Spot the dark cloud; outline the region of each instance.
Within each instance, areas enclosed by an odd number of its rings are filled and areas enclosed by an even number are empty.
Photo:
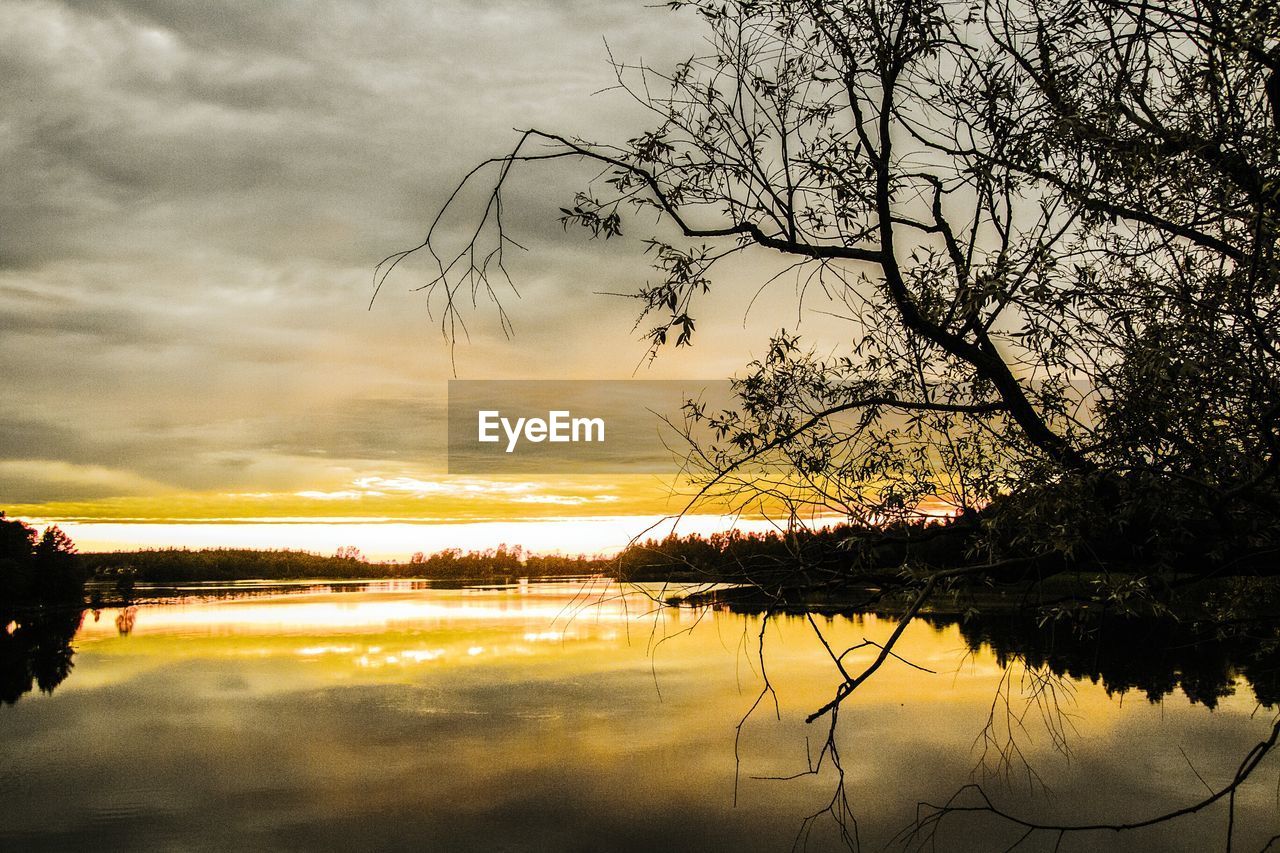
[[[101,429],[80,421],[61,423],[21,414],[0,413],[0,463],[24,463],[0,465],[0,501],[76,500],[121,493],[113,490],[126,483],[130,494],[145,493],[147,487],[247,490],[261,485],[268,475],[276,488],[298,489],[311,485],[320,465],[334,463],[346,466],[366,461],[375,471],[389,465],[418,471],[437,467],[445,452],[444,401],[377,399],[340,400],[330,408],[216,423],[203,426]],[[271,471],[270,460],[292,460],[283,471]]]
[[[93,449],[88,446],[82,433],[73,428],[5,413],[0,415],[0,459],[7,460],[42,459],[55,458],[73,462],[92,462],[96,460]]]
[[[267,436],[263,442],[269,450],[290,455],[395,461],[419,465],[440,459],[446,448],[445,429],[445,410],[443,401],[411,400],[350,400],[331,410],[313,414],[304,419],[290,419],[275,423],[272,430],[278,437]]]
[[[165,339],[160,331],[150,327],[143,313],[127,305],[95,305],[65,294],[56,294],[0,285],[0,327],[11,337],[27,336],[35,339],[34,345],[47,344],[67,336],[89,339],[98,345],[138,345]]]
[[[471,4],[383,3],[375,15],[364,5],[327,2],[217,4],[96,2],[92,3],[20,3],[9,6],[4,68],[9,85],[2,97],[10,164],[5,220],[18,218],[33,198],[42,230],[1,237],[0,250],[9,259],[43,260],[51,255],[39,238],[87,251],[117,242],[154,248],[157,236],[270,258],[295,254],[294,225],[300,220],[340,218],[369,245],[405,231],[389,226],[405,181],[439,189],[484,150],[501,150],[513,125],[546,121],[555,124],[594,112],[602,131],[617,112],[585,96],[607,79],[600,36],[611,31],[625,40],[644,15],[609,4],[506,2]],[[157,206],[173,205],[171,223],[154,223]],[[85,226],[68,235],[58,226],[79,222]],[[252,221],[252,232],[234,226]]]
[[[0,456],[97,467],[184,488],[296,482],[310,475],[306,460],[354,459],[400,463],[436,451],[421,409],[435,405],[455,367],[421,296],[408,291],[430,277],[426,265],[409,264],[367,313],[372,267],[379,257],[417,242],[439,203],[471,164],[512,144],[514,127],[538,124],[589,137],[623,137],[644,119],[625,98],[591,97],[610,80],[602,36],[619,55],[659,60],[691,49],[669,14],[626,3],[551,0],[395,1],[377,4],[332,1],[187,3],[182,0],[15,0],[0,6],[0,223],[0,358],[12,443]],[[469,318],[470,340],[456,354],[456,366],[470,376],[628,375],[644,352],[629,333],[634,305],[591,293],[627,289],[645,278],[640,246],[567,239],[554,220],[556,208],[589,173],[566,166],[526,173],[510,185],[509,225],[532,250],[511,260],[523,299],[505,293],[519,336],[508,342],[483,303]],[[11,469],[0,493],[33,486]],[[470,228],[464,216],[445,230]]]

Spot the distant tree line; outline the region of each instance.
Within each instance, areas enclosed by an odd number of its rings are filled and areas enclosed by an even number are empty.
[[[453,548],[430,554],[417,553],[408,561],[367,561],[355,546],[343,546],[332,556],[287,549],[265,550],[220,548],[206,549],[168,548],[80,555],[81,564],[90,576],[102,580],[119,579],[149,583],[250,580],[413,578],[464,580],[489,580],[514,577],[539,577],[598,573],[607,570],[606,561],[580,556],[525,556],[519,548],[500,547],[468,552]]]
[[[866,585],[895,579],[907,558],[943,565],[964,559],[962,540],[970,520],[963,517],[932,522],[900,522],[877,527],[843,524],[814,528],[777,529],[761,533],[732,530],[705,535],[674,535],[630,544],[614,561],[610,571],[621,579],[632,581],[665,580],[724,583],[747,583],[756,588],[811,590],[837,581],[843,585],[853,578]]]
[[[880,529],[840,525],[823,528],[747,533],[735,530],[703,535],[675,535],[631,543],[614,558],[529,554],[519,545],[467,551],[455,547],[432,553],[417,552],[407,561],[369,561],[356,546],[340,546],[332,556],[290,549],[186,548],[172,547],[131,551],[78,554],[69,537],[54,525],[39,535],[29,524],[0,515],[0,605],[55,601],[83,601],[85,581],[112,583],[117,591],[127,596],[136,583],[193,583],[206,581],[411,578],[483,581],[519,577],[543,577],[602,574],[628,581],[759,582],[766,579],[784,587],[849,573],[857,565],[859,576],[869,583],[877,581],[877,565],[888,578],[907,556],[938,561],[955,552],[954,536],[963,520],[941,524],[899,524]]]

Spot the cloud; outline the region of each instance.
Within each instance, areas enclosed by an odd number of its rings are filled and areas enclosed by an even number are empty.
[[[349,481],[353,471],[389,466],[421,471],[436,466],[444,431],[433,423],[443,416],[443,405],[426,400],[336,400],[333,408],[301,413],[261,413],[255,418],[235,418],[199,425],[193,424],[144,426],[126,419],[109,428],[73,417],[65,421],[15,413],[0,414],[0,461],[16,463],[0,469],[0,501],[75,500],[98,494],[137,495],[140,482],[172,490],[250,490],[260,487],[288,489],[321,483]],[[88,491],[68,475],[49,476],[44,467],[57,463],[67,466],[109,466],[129,488],[113,494],[106,486],[110,481],[96,474]]]
[[[97,465],[84,465],[46,459],[42,460],[0,460],[0,483],[5,485],[4,497],[6,501],[27,502],[46,500],[52,496],[62,500],[82,500],[106,497],[162,494],[169,490],[165,485],[132,473]]]
[[[535,504],[569,506],[614,503],[621,499],[616,494],[600,494],[601,490],[615,488],[609,485],[582,483],[560,483],[554,484],[532,481],[498,481],[473,478],[453,478],[437,480],[424,480],[403,476],[399,477],[365,477],[356,479],[350,488],[328,491],[306,490],[296,492],[295,496],[311,500],[348,502],[374,498],[403,497],[440,499],[447,498],[456,501],[481,502],[494,507],[504,504]],[[579,494],[566,494],[546,491],[551,488],[563,489],[570,485]]]
[[[697,44],[695,20],[628,4],[575,0],[390,0],[373,15],[364,3],[335,0],[186,2],[182,0],[11,0],[0,7],[0,224],[0,387],[7,404],[0,426],[0,457],[16,462],[0,476],[0,499],[58,500],[148,488],[336,492],[361,475],[426,477],[443,467],[443,426],[437,411],[455,366],[421,295],[408,292],[430,274],[424,264],[409,263],[368,312],[372,266],[387,253],[413,244],[453,185],[478,159],[508,149],[516,127],[540,124],[587,137],[623,138],[647,120],[625,97],[591,96],[611,81],[602,35],[618,55],[658,61],[687,53]],[[484,304],[468,314],[470,338],[456,353],[456,367],[467,377],[628,377],[645,351],[630,334],[634,305],[591,292],[625,290],[646,278],[641,246],[566,238],[555,221],[556,208],[592,171],[563,164],[520,176],[510,185],[509,225],[531,251],[511,257],[522,299],[506,296],[519,336],[508,342]],[[667,362],[671,375],[704,375],[707,364],[738,364],[704,351]]]
[[[373,15],[361,4],[332,2],[191,4],[182,2],[47,2],[19,0],[0,10],[0,49],[7,86],[1,98],[6,155],[4,218],[10,226],[0,238],[0,252],[10,265],[32,264],[64,256],[135,251],[210,249],[274,260],[307,255],[367,263],[392,240],[419,232],[426,212],[421,199],[436,198],[484,152],[496,153],[510,143],[512,126],[542,122],[579,125],[592,112],[599,132],[617,120],[621,100],[590,99],[588,94],[608,80],[600,36],[609,31],[626,43],[647,17],[600,3],[389,3]],[[546,188],[528,187],[531,198]]]

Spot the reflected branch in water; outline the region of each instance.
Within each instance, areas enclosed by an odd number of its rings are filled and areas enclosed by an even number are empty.
[[[880,668],[883,663],[893,654],[893,648],[897,643],[906,627],[930,599],[939,582],[957,577],[985,572],[997,567],[994,563],[935,571],[930,574],[884,644],[879,646],[880,652],[876,657],[858,676],[850,678],[846,672],[845,681],[840,684],[833,699],[806,718],[806,722],[811,723],[832,711]]]
[[[1026,719],[1035,710],[1054,750],[1065,758],[1071,757],[1068,735],[1076,733],[1075,725],[1064,706],[1074,703],[1075,688],[1068,679],[1045,666],[1032,666],[1020,658],[1005,665],[991,703],[987,719],[974,743],[981,750],[973,772],[983,778],[996,777],[1010,784],[1016,768],[1021,767],[1029,789],[1048,790],[1048,785],[1032,764],[1019,739],[1020,734],[1031,739]],[[1018,690],[1022,708],[1017,708],[1013,697],[1015,668],[1019,671]]]
[[[848,799],[845,772],[834,736],[838,712],[833,712],[828,738],[822,753],[828,755],[836,774],[837,784],[831,798],[823,808],[805,817],[802,822],[793,845],[793,850],[806,850],[813,829],[823,817],[829,817],[836,827],[841,842],[851,851],[861,851],[861,844],[858,820]],[[823,757],[820,753],[818,767]]]
[[[770,680],[765,660],[765,636],[772,613],[767,611],[761,618],[757,641],[757,658],[759,662],[762,686],[751,705],[740,719],[735,728],[734,745],[734,767],[733,806],[737,808],[739,793],[741,764],[740,745],[743,728],[768,696],[772,698],[775,712],[775,719],[781,720],[781,712],[777,695]]]
[[[752,776],[752,780],[785,782],[820,774],[825,763],[832,765],[836,782],[832,796],[823,807],[803,818],[793,842],[793,850],[806,850],[813,831],[824,816],[831,819],[843,844],[852,851],[861,851],[859,824],[848,798],[845,773],[836,737],[838,729],[838,707],[832,709],[822,746],[815,761],[806,738],[806,770],[783,776]],[[780,706],[777,694],[769,678],[765,662],[765,633],[772,611],[767,611],[762,617],[757,646],[757,654],[763,686],[752,704],[736,727],[734,746],[735,764],[734,793],[734,805],[737,806],[741,763],[739,748],[743,727],[768,696],[773,700],[776,719],[781,720]],[[843,665],[844,654],[837,655],[810,613],[806,613],[806,618],[820,641],[847,682],[850,677]],[[868,641],[860,646],[877,645]]]
[[[1280,738],[1280,717],[1273,722],[1269,737],[1255,745],[1241,762],[1230,783],[1201,800],[1190,805],[1153,817],[1129,822],[1064,824],[1044,823],[1023,818],[996,806],[980,784],[965,785],[944,804],[919,803],[915,822],[899,837],[919,849],[933,842],[942,823],[949,816],[962,813],[986,813],[1027,830],[1018,843],[1036,833],[1056,834],[1058,843],[1068,834],[1106,831],[1117,832],[1137,830],[1172,821],[1201,811],[1224,799],[1228,800],[1228,822],[1225,842],[1226,850],[1231,852],[1235,822],[1235,798],[1237,790],[1247,781]],[[977,798],[978,803],[965,805],[958,802],[968,794]],[[1274,838],[1267,846],[1274,844]]]
[[[893,651],[912,620],[936,629],[957,628],[971,655],[993,654],[1002,670],[983,725],[973,743],[979,754],[973,773],[977,778],[941,806],[922,805],[916,821],[895,839],[907,847],[948,846],[938,834],[946,816],[964,811],[988,813],[1008,821],[1021,837],[1014,844],[1025,844],[1037,834],[1062,834],[1136,830],[1204,810],[1218,801],[1226,800],[1229,838],[1238,833],[1235,793],[1273,747],[1277,732],[1247,753],[1230,785],[1216,791],[1196,772],[1208,796],[1189,806],[1146,820],[1111,824],[1087,822],[1068,824],[1040,821],[997,808],[981,785],[994,777],[1008,784],[1024,773],[1030,793],[1050,790],[1033,763],[1037,750],[1027,748],[1046,734],[1052,751],[1070,759],[1072,738],[1079,736],[1074,711],[1078,681],[1100,682],[1109,696],[1139,690],[1154,704],[1179,688],[1191,703],[1213,708],[1243,685],[1250,687],[1260,705],[1274,707],[1280,694],[1280,627],[1259,598],[1252,611],[1235,607],[1235,621],[1197,618],[1196,613],[1150,617],[1083,612],[1071,620],[1045,620],[1022,609],[955,614],[927,611],[927,592],[937,592],[941,578],[935,578],[932,591],[926,578],[904,612],[895,613],[892,635],[880,642],[864,639],[841,652],[812,613],[803,614],[840,678],[835,699],[809,720],[828,713],[822,747],[815,756],[806,740],[806,770],[789,775],[750,777],[781,781],[816,775],[828,767],[834,770],[833,792],[820,809],[804,819],[797,835],[797,847],[807,843],[819,819],[831,817],[850,849],[857,849],[858,828],[849,802],[838,742],[838,714],[849,695],[891,657],[924,670]],[[849,665],[848,655],[871,646],[880,649],[875,661],[860,671]],[[888,615],[879,609],[850,608],[842,612],[851,619],[869,613]],[[730,603],[728,609],[760,613],[761,608]],[[978,804],[966,801],[966,792],[980,792]],[[1274,849],[1280,842],[1278,837],[1263,849]]]

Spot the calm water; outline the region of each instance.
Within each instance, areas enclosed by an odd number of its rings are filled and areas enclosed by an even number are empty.
[[[736,731],[761,689],[758,616],[664,608],[604,583],[563,582],[492,589],[420,589],[404,583],[302,588],[220,599],[196,598],[86,615],[74,638],[73,671],[51,694],[33,691],[0,708],[0,850],[789,850],[806,816],[825,809],[839,787],[832,767],[787,781],[763,778],[798,774],[817,756],[827,729],[803,718],[831,698],[838,676],[807,618],[772,617],[764,632],[764,663],[775,693]],[[1190,702],[1180,687],[1155,704],[1138,690],[1114,695],[1088,678],[1039,679],[1017,660],[1006,667],[953,624],[912,624],[897,651],[932,675],[892,660],[842,707],[837,737],[847,798],[863,849],[879,849],[914,817],[918,800],[940,802],[977,780],[1003,808],[1041,821],[1086,822],[1140,819],[1193,802],[1228,782],[1247,750],[1270,732],[1272,718],[1247,683],[1218,685],[1216,709]],[[1227,813],[1223,805],[1137,834],[1090,833],[1064,838],[1061,850],[1223,849]],[[1256,851],[1278,830],[1277,754],[1237,794],[1236,849]],[[939,850],[1004,850],[1023,832],[988,815],[959,815],[945,820],[935,837]],[[868,616],[817,621],[834,648],[887,637],[893,622]],[[835,823],[826,816],[812,823],[808,849],[838,849]],[[1052,849],[1057,836],[1038,834],[1018,850]]]

